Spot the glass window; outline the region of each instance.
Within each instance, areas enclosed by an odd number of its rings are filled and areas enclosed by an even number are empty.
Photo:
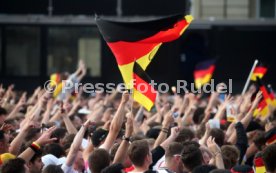
[[[64,72],[66,71],[71,73],[76,70],[79,59],[83,59],[87,67],[87,75],[95,77],[101,77],[100,45],[100,37],[98,31],[96,27],[49,27],[48,44],[48,71],[47,69],[48,75],[57,72]]]
[[[260,9],[261,7],[260,11],[260,15],[261,17],[270,18],[274,18],[275,16],[275,0],[266,0],[264,1],[260,0],[260,7],[261,5]]]
[[[7,46],[6,59],[6,74],[8,75],[23,76],[34,76],[39,75],[40,59],[40,49],[39,40],[40,34],[39,29],[38,27],[16,26],[10,26],[6,27]]]

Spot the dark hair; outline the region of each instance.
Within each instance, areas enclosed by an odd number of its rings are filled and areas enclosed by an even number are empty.
[[[64,151],[65,151],[71,147],[71,143],[72,144],[75,137],[75,134],[68,134],[64,137],[62,145],[64,146],[62,146]]]
[[[265,146],[266,141],[265,136],[265,132],[263,131],[257,131],[257,133],[255,137],[254,135],[253,141],[255,145],[258,149],[259,150],[261,151],[263,147],[264,146]]]
[[[93,151],[89,157],[88,161],[89,167],[90,171],[94,173],[99,173],[110,164],[110,157],[108,152],[104,149],[97,149]]]
[[[133,142],[132,142],[128,150],[128,155],[132,163],[136,166],[142,166],[144,163],[146,157],[149,153],[150,152],[149,147],[149,145],[147,141],[145,140],[138,140]]]
[[[119,163],[120,164],[113,164],[105,168],[100,172],[102,173],[121,173],[123,168],[123,165]]]
[[[18,158],[10,160],[2,166],[2,168],[1,173],[24,173],[26,172],[25,167],[25,162],[24,160],[20,158]]]
[[[64,173],[60,166],[56,165],[49,165],[41,172],[44,173]]]
[[[197,167],[193,169],[192,173],[208,173],[213,170],[216,169],[216,166],[212,165],[199,165],[201,166],[197,166]]]
[[[2,130],[0,130],[0,142],[3,142],[5,139],[5,132]]]
[[[225,136],[223,131],[222,130],[217,128],[214,128],[210,130],[210,136],[214,137],[215,139],[215,141],[220,148],[224,143],[224,140]]]
[[[215,169],[211,171],[209,172],[211,173],[231,173],[231,171],[224,169]]]
[[[41,158],[42,156],[42,151],[40,150],[38,150],[33,156],[30,160],[30,162],[34,163],[37,158]]]
[[[65,151],[63,149],[60,145],[56,143],[51,143],[53,144],[49,144],[44,147],[44,154],[51,154],[58,158],[59,158],[65,155]]]
[[[67,132],[68,131],[64,128],[58,128],[54,130],[51,136],[51,138],[56,138],[58,139],[54,142],[59,143],[60,140],[65,137],[65,136]]]
[[[166,160],[167,158],[171,158],[176,154],[182,155],[180,154],[182,154],[183,146],[182,144],[177,142],[174,142],[170,144],[166,150],[165,155]]]
[[[200,149],[199,148],[199,144],[197,142],[189,141],[191,142],[187,142],[183,143],[183,150],[182,157],[182,161],[185,167],[191,171],[196,167],[202,165],[202,163],[203,157]]]
[[[221,149],[223,160],[225,160],[225,167],[226,169],[230,169],[236,165],[238,161],[239,156],[240,158],[240,153],[237,147],[233,145],[223,145],[221,148]]]
[[[271,144],[273,145],[270,145],[266,148],[264,150],[262,154],[263,159],[265,166],[267,170],[267,171],[274,172],[276,170],[276,166],[275,162],[276,158],[276,144]]]
[[[178,142],[183,143],[181,142],[191,141],[195,136],[194,132],[191,130],[187,128],[182,128],[184,129],[181,129],[179,134],[176,138],[175,141]]]
[[[0,116],[3,115],[7,115],[7,113],[6,109],[5,109],[1,107],[0,108]]]
[[[40,133],[40,128],[31,128],[27,133],[26,138],[25,136],[25,141],[34,141],[33,138],[37,136],[36,135]]]

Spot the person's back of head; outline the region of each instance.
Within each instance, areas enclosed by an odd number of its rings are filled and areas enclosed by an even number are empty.
[[[102,173],[121,173],[124,168],[122,164],[113,164],[105,168],[100,172]]]
[[[56,128],[53,132],[51,136],[51,138],[56,138],[58,139],[54,142],[59,143],[60,143],[61,140],[66,136],[67,130],[64,128]]]
[[[198,143],[191,141],[192,142],[187,142],[183,143],[184,147],[183,145],[182,161],[186,169],[189,169],[187,170],[191,171],[196,167],[202,165],[203,157]]]
[[[208,173],[217,168],[215,167],[217,166],[211,165],[202,165],[195,167],[192,171],[192,173]]]
[[[63,149],[60,145],[56,143],[51,143],[53,144],[49,144],[44,147],[44,152],[45,156],[47,154],[51,154],[58,158],[59,158],[65,155],[65,151]]]
[[[25,162],[24,160],[20,158],[15,158],[17,159],[12,159],[7,162],[2,166],[1,173],[26,173],[27,171],[25,166]]]
[[[179,134],[176,138],[175,141],[178,142],[182,143],[187,141],[191,141],[194,137],[195,139],[195,135],[193,131],[187,128],[182,128],[184,129],[181,129]]]
[[[220,148],[224,143],[225,136],[223,131],[222,130],[217,128],[213,128],[212,130],[211,128],[210,135],[211,136],[215,138],[215,142],[217,143]]]
[[[221,147],[221,151],[222,155],[224,161],[225,160],[226,163],[225,166],[226,169],[230,169],[235,166],[238,162],[240,153],[236,146],[232,145],[224,145]]]
[[[276,163],[275,165],[276,161],[276,143],[271,145],[270,144],[267,148],[266,147],[262,153],[262,157],[267,171],[269,171],[273,173],[275,173],[276,171]]]
[[[60,166],[56,165],[49,165],[41,172],[44,173],[64,173]]]
[[[146,160],[146,158],[149,154],[150,153],[149,149],[149,145],[147,141],[145,140],[139,140],[132,142],[128,150],[128,155],[131,161],[134,165],[139,167],[143,166]],[[150,164],[152,163],[147,163]]]
[[[254,172],[251,166],[247,165],[238,165],[234,166],[231,170],[232,173],[254,173]]]
[[[215,169],[211,171],[209,172],[211,173],[231,173],[231,171],[224,169]]]
[[[167,160],[171,160],[171,158],[172,158],[176,155],[180,155],[181,157],[183,149],[183,145],[182,144],[177,142],[172,142],[174,143],[171,143],[168,147],[165,152],[165,159]]]
[[[91,171],[91,172],[95,173],[99,173],[105,168],[109,166],[110,162],[110,157],[108,152],[104,149],[97,149],[93,151],[89,157],[88,162],[89,168]]]

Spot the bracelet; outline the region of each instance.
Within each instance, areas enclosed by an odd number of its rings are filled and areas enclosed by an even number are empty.
[[[32,145],[38,149],[39,149],[40,151],[41,147],[37,142],[34,142],[30,145]]]
[[[37,143],[33,142],[29,147],[36,153],[40,152],[40,148],[41,149],[39,145]]]
[[[122,137],[122,140],[124,140],[130,143],[131,143],[131,137],[126,137],[124,134]]]
[[[163,128],[162,127],[161,132],[168,133],[169,133],[169,130],[167,128]]]
[[[217,151],[216,153],[214,153],[215,158],[218,154],[221,154],[221,151]]]

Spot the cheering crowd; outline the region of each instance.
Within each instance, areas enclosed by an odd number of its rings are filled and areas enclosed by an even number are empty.
[[[15,90],[13,85],[6,87],[0,85],[0,173],[6,173],[90,173],[119,173],[123,172],[136,173],[141,172],[178,173],[251,173],[255,172],[260,173],[268,172],[276,173],[276,122],[276,113],[272,105],[268,106],[269,110],[266,116],[252,115],[262,98],[262,94],[257,87],[252,87],[243,95],[227,95],[224,99],[220,99],[220,93],[215,91],[209,95],[197,95],[189,92],[183,95],[175,93],[159,94],[151,111],[147,111],[136,102],[132,100],[131,94],[126,91],[122,93],[115,89],[112,94],[96,92],[92,95],[83,94],[81,87],[76,95],[70,89],[56,95],[38,87],[32,94]],[[85,63],[80,63],[78,69],[72,74],[63,78],[74,83],[80,82],[86,73]],[[231,114],[235,117],[230,121],[227,119],[226,110],[232,104]]]

